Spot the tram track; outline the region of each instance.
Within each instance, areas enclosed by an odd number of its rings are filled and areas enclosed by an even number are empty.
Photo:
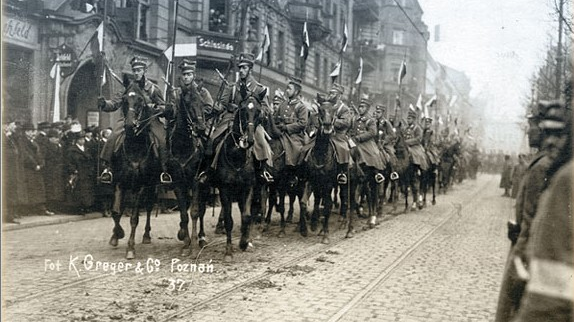
[[[266,279],[275,274],[276,269],[284,269],[312,258],[333,248],[346,240],[342,234],[340,238],[329,244],[286,261],[272,266],[265,272],[250,278],[238,284],[219,292],[213,296],[197,303],[166,316],[160,321],[171,321],[175,319],[190,316],[193,312],[198,311],[235,292],[252,284]],[[378,286],[391,276],[391,275],[401,264],[415,253],[423,243],[431,237],[436,231],[442,227],[454,217],[460,215],[462,209],[462,205],[473,199],[472,193],[460,203],[452,204],[453,209],[450,212],[438,225],[425,234],[400,255],[394,262],[389,265],[364,289],[355,296],[336,313],[328,321],[338,321],[362,299],[368,296]],[[486,183],[476,189],[476,191],[481,191],[489,184]]]

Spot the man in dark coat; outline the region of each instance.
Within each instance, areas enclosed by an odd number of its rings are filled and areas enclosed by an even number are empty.
[[[2,162],[3,184],[2,220],[6,223],[16,223],[15,218],[19,217],[17,210],[22,203],[22,199],[27,199],[25,192],[22,175],[20,149],[18,145],[17,134],[17,127],[16,122],[9,122],[4,128],[2,143]]]
[[[254,54],[245,53],[239,56],[239,80],[235,83],[225,88],[221,97],[221,105],[219,105],[219,119],[214,126],[213,132],[210,135],[210,140],[207,151],[208,155],[215,153],[214,159],[211,166],[214,167],[217,161],[219,147],[215,147],[215,152],[212,148],[214,142],[218,142],[220,137],[229,129],[233,121],[235,111],[239,108],[239,104],[243,99],[241,92],[245,90],[255,97],[265,97],[268,89],[256,81],[252,74],[252,70],[254,63]],[[252,149],[254,157],[258,162],[256,171],[267,181],[273,181],[273,177],[267,169],[268,167],[272,167],[272,151],[270,146],[266,139],[264,130],[262,126],[258,125],[255,130],[254,143]],[[265,99],[261,100],[262,113],[270,113],[271,111]]]
[[[429,115],[425,115],[423,118],[424,122],[423,124],[423,128],[422,145],[425,150],[427,156],[429,161],[433,165],[438,166],[440,159],[439,153],[436,147],[434,140],[434,131],[432,130],[432,126],[433,118]]]
[[[385,163],[390,163],[392,169],[398,167],[398,161],[395,155],[396,134],[392,124],[385,116],[386,114],[386,106],[382,105],[377,105],[375,109],[375,115],[377,130],[377,144],[381,152],[382,152]],[[391,175],[393,180],[398,178],[398,174],[394,171]]]
[[[63,150],[58,133],[55,129],[50,129],[47,133],[48,143],[45,147],[44,154],[45,160],[44,177],[46,192],[47,207],[49,211],[62,211],[62,204],[65,200],[65,163]]]
[[[346,185],[348,181],[347,175],[350,158],[350,152],[349,139],[347,133],[351,126],[353,115],[348,106],[343,102],[341,98],[344,92],[344,87],[337,83],[333,83],[329,95],[329,100],[335,100],[334,108],[335,112],[334,119],[335,117],[334,125],[335,133],[329,137],[335,149],[336,158],[338,165],[338,172],[337,181],[339,185]]]
[[[382,156],[377,146],[375,141],[377,134],[376,122],[368,113],[372,103],[369,99],[362,98],[358,108],[359,115],[355,119],[349,132],[352,140],[356,144],[354,158],[357,164],[375,168],[380,171],[383,171],[385,167]],[[378,183],[382,182],[383,180],[382,174],[378,173],[375,177]]]
[[[46,210],[46,196],[43,172],[45,161],[40,148],[34,139],[36,131],[34,125],[30,123],[25,123],[22,128],[25,135],[20,137],[19,144],[19,149],[21,153],[21,159],[23,170],[23,184],[27,192],[27,200],[26,205],[30,214],[35,215],[53,215],[53,213]]]
[[[505,155],[504,160],[501,177],[500,183],[499,187],[504,189],[504,193],[503,196],[505,197],[509,197],[511,196],[509,192],[512,187],[512,171],[513,167],[512,163],[510,159],[510,155]]]
[[[158,156],[160,160],[163,172],[160,176],[161,183],[167,184],[172,182],[172,178],[167,171],[168,152],[166,142],[166,132],[163,125],[159,120],[159,116],[165,111],[165,104],[162,93],[158,86],[146,78],[145,74],[147,70],[147,62],[143,59],[139,57],[134,57],[130,62],[135,79],[132,81],[137,83],[144,93],[144,98],[145,104],[152,107],[158,115],[150,120],[149,130],[151,138],[157,145]],[[103,149],[100,156],[109,166],[113,153],[122,142],[120,142],[124,135],[119,135],[123,130],[123,123],[110,139]],[[121,108],[123,104],[123,97],[124,93],[116,95],[112,100],[107,100],[103,97],[98,98],[98,107],[105,112],[113,112]],[[106,168],[101,176],[101,182],[111,183],[112,179],[110,168]]]
[[[76,206],[77,214],[85,214],[92,206],[94,202],[94,194],[95,178],[93,177],[94,169],[94,162],[92,153],[90,152],[85,144],[85,132],[79,132],[75,138],[74,143],[68,152],[68,179],[73,183],[72,196]]]
[[[519,277],[520,262],[526,262],[526,250],[530,234],[530,229],[537,211],[539,198],[543,191],[549,178],[547,178],[547,172],[552,160],[542,145],[542,133],[539,125],[551,109],[561,109],[560,103],[543,101],[528,115],[529,125],[528,135],[530,147],[538,148],[540,149],[528,166],[526,170],[517,196],[515,209],[516,219],[515,223],[510,222],[508,228],[508,236],[512,244],[506,265],[499,297],[495,321],[500,322],[512,321],[519,307],[526,283],[523,277]]]

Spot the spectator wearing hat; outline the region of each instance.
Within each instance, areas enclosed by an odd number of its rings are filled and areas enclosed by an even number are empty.
[[[38,145],[39,145],[43,155],[46,148],[46,147],[49,143],[49,140],[47,136],[47,132],[51,129],[51,124],[48,122],[39,122],[37,126],[37,131],[35,136],[35,140]]]
[[[347,134],[352,122],[352,113],[348,106],[343,102],[341,98],[344,92],[344,87],[337,83],[333,83],[328,96],[328,100],[335,102],[333,107],[335,111],[334,118],[334,125],[335,133],[329,137],[335,148],[336,159],[338,166],[338,170],[337,181],[339,185],[346,185],[348,181],[347,179],[347,175],[350,158],[350,149]]]
[[[36,129],[32,123],[25,123],[22,128],[24,135],[19,138],[19,149],[21,153],[21,159],[23,171],[23,181],[22,183],[26,190],[27,199],[26,204],[29,215],[52,215],[54,214],[46,209],[46,196],[43,172],[45,164],[45,160],[40,147],[35,141]]]
[[[19,217],[19,206],[25,203],[27,199],[21,165],[21,155],[19,145],[17,123],[13,120],[4,125],[2,144],[2,162],[3,184],[4,189],[2,189],[3,194],[2,211],[2,220],[6,223],[16,223],[15,219]]]
[[[513,166],[510,155],[505,155],[499,187],[504,189],[503,197],[510,197],[510,191],[512,187],[512,172]]]
[[[525,287],[526,281],[519,275],[520,265],[516,262],[527,262],[526,250],[530,235],[531,226],[537,212],[539,199],[549,179],[547,175],[549,167],[552,163],[552,158],[549,150],[553,145],[549,144],[543,145],[542,122],[547,121],[547,125],[554,122],[548,111],[558,111],[564,107],[558,101],[541,101],[527,117],[529,122],[528,137],[530,147],[540,149],[529,164],[525,172],[517,195],[515,209],[515,221],[508,222],[508,236],[512,245],[508,256],[499,297],[495,322],[512,321],[518,311]],[[553,142],[551,137],[547,142]]]
[[[424,171],[428,169],[428,164],[426,154],[424,149],[422,145],[422,130],[419,125],[415,121],[417,117],[417,114],[412,105],[409,109],[407,116],[407,126],[402,129],[401,131],[406,144],[411,155],[413,164],[419,166],[420,170]]]
[[[295,167],[301,165],[304,156],[305,138],[305,130],[308,123],[309,113],[307,109],[300,99],[300,95],[302,87],[302,81],[298,78],[293,77],[289,79],[287,88],[285,92],[287,96],[287,100],[282,101],[279,105],[274,115],[274,123],[276,131],[275,136],[279,138],[285,153],[285,161],[286,171],[294,174],[289,178],[296,178],[295,173]],[[295,184],[295,181],[290,184]]]
[[[86,143],[85,134],[83,131],[75,134],[73,138],[73,144],[68,153],[68,175],[67,179],[71,189],[71,194],[77,214],[85,214],[92,206],[94,202],[94,193],[95,177],[93,176],[95,163],[92,155],[85,144]]]
[[[44,175],[44,179],[46,190],[46,201],[47,209],[53,212],[62,211],[62,205],[65,200],[65,168],[64,153],[62,145],[61,145],[58,131],[54,129],[49,129],[46,136],[48,141],[44,151],[45,162]]]
[[[377,131],[376,122],[368,113],[373,103],[368,99],[362,98],[357,109],[359,114],[355,119],[349,132],[351,138],[356,145],[353,156],[357,164],[373,168],[379,171],[383,171],[385,167],[382,156],[376,144]],[[381,183],[384,179],[382,174],[378,173],[374,176],[377,183]]]
[[[232,122],[234,117],[234,113],[238,108],[241,101],[243,100],[242,93],[250,95],[259,98],[265,98],[268,89],[256,81],[252,74],[255,56],[249,53],[240,54],[238,66],[239,70],[239,80],[224,89],[221,99],[223,109],[219,108],[220,115],[219,120],[215,125],[207,146],[207,155],[214,155],[213,142],[221,141],[219,139],[227,130]],[[268,170],[272,167],[272,151],[265,137],[263,126],[258,125],[255,130],[253,150],[253,154],[258,162],[255,164],[258,174],[270,183],[274,179]],[[262,112],[267,113],[271,111],[265,99],[261,99]],[[214,159],[212,165],[218,161]]]
[[[146,78],[147,66],[147,60],[136,56],[130,62],[134,78],[133,82],[139,85],[144,95],[144,99],[145,103],[152,107],[159,114],[163,114],[165,110],[165,102],[161,91],[158,86]],[[169,153],[167,149],[166,134],[165,128],[159,120],[159,115],[150,120],[149,127],[150,135],[156,139],[159,157],[163,173],[160,174],[160,182],[167,185],[173,181],[167,170],[167,162],[169,157]],[[123,130],[123,123],[102,150],[100,157],[105,162],[106,167],[100,177],[101,183],[112,183],[113,177],[110,167],[111,163],[111,159],[116,147],[118,134]],[[98,97],[98,107],[105,112],[113,112],[119,109],[123,106],[123,97],[126,93],[125,92],[115,96],[112,100],[107,100],[103,97]]]

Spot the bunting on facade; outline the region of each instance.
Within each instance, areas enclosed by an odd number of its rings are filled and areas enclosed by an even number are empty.
[[[61,77],[60,72],[60,66],[58,62],[55,62],[50,72],[50,77],[54,80],[55,84],[54,89],[54,96],[53,113],[53,117],[52,122],[56,122],[60,120],[60,102],[59,98],[60,86],[60,81]]]
[[[271,64],[270,63],[269,51],[270,43],[270,39],[269,30],[267,25],[265,25],[264,33],[264,37],[263,41],[261,45],[260,51],[256,59],[258,61],[263,62],[263,57],[267,55],[267,65]]]
[[[341,68],[341,60],[339,60],[335,66],[332,72],[330,73],[330,77],[331,77],[333,82],[340,74]]]
[[[399,87],[402,83],[402,81],[406,74],[407,74],[407,70],[406,61],[403,60],[401,64],[401,66],[398,73],[398,81]]]
[[[359,63],[358,75],[355,81],[355,84],[360,84],[362,82],[363,66],[363,60],[360,56]]]
[[[300,58],[301,57],[305,60],[307,59],[309,50],[310,43],[309,42],[309,37],[307,27],[307,23],[306,20],[303,26],[302,43],[302,45],[300,54]]]
[[[346,51],[348,44],[348,31],[347,24],[345,21],[344,25],[343,34],[343,38],[342,47],[340,53],[344,53]]]

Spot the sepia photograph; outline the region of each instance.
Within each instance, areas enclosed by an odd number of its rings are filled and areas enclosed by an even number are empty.
[[[1,320],[8,322],[157,322],[222,321],[359,322],[573,322],[574,264],[572,205],[572,139],[573,3],[561,0],[0,0],[2,21],[1,82],[2,139],[1,144]]]

